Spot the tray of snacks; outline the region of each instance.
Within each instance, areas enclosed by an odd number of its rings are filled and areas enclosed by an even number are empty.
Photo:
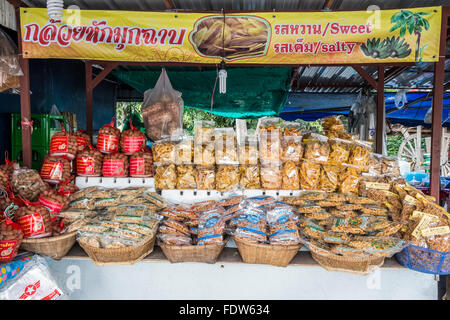
[[[160,214],[165,217],[159,229],[158,238],[158,244],[171,263],[184,262],[194,262],[215,263],[226,244],[229,238],[225,236],[225,217],[227,212],[223,204],[228,204],[225,201],[238,202],[241,197],[236,197],[236,200],[228,199],[224,201],[217,201],[212,200],[199,202],[189,205],[175,205],[167,207]]]
[[[258,196],[243,199],[240,203],[229,209],[237,210],[230,215],[230,227],[229,232],[233,237],[239,252],[242,258],[245,263],[262,264],[266,264],[283,267],[286,267],[303,245],[300,242],[298,228],[296,224],[297,216],[293,206],[283,202],[277,201],[272,196]]]

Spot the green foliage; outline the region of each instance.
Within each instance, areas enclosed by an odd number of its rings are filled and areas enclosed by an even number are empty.
[[[386,140],[387,152],[389,156],[397,156],[400,145],[403,142],[404,138],[403,136],[387,136]]]
[[[142,122],[141,108],[142,102],[118,102],[116,106],[116,119],[117,127],[122,131],[124,127],[125,121],[128,121],[128,115],[133,114],[133,123],[136,127],[137,126],[139,125],[135,122],[135,117],[139,118],[140,122]]]
[[[428,30],[430,25],[426,18],[421,17],[431,14],[426,12],[420,12],[414,13],[408,10],[402,10],[391,17],[391,23],[396,23],[391,27],[390,32],[400,29],[400,37],[403,37],[407,30],[410,34],[417,33],[421,33],[423,29]]]
[[[396,37],[392,36],[391,38],[386,38],[382,41],[378,38],[367,39],[366,44],[362,44],[360,48],[363,51],[364,55],[369,56],[373,58],[379,59],[394,58],[404,58],[408,56],[411,52],[409,45],[404,38]]]

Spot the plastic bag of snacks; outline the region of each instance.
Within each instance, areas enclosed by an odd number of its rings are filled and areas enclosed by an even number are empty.
[[[373,175],[377,176],[382,174],[382,156],[378,154],[374,153],[370,153],[369,158],[367,165],[367,173]]]
[[[9,160],[8,155],[8,151],[5,151],[5,164],[1,165],[0,166],[0,187],[6,188],[6,187],[10,181],[12,174],[14,170],[14,165],[19,166],[13,162]]]
[[[223,164],[239,164],[238,160],[237,149],[237,142],[235,133],[233,128],[219,128],[215,130],[215,150],[216,164],[220,165]]]
[[[41,192],[47,189],[46,185],[39,174],[36,170],[22,168],[18,168],[13,171],[11,182],[11,185],[14,193],[23,197],[29,201],[35,201],[38,197]]]
[[[147,140],[145,134],[135,127],[132,123],[130,117],[130,129],[123,131],[120,137],[120,148],[121,152],[127,155],[130,155],[136,152],[140,152],[145,148]]]
[[[350,141],[340,139],[336,138],[330,138],[329,141],[330,149],[330,153],[328,159],[328,164],[335,165],[340,165],[347,164],[349,160],[350,155],[350,151],[352,148],[352,142]]]
[[[175,165],[171,164],[172,165],[162,166],[157,166],[156,169],[154,177],[155,183],[155,188],[160,190],[167,189],[175,189],[177,181],[177,175]]]
[[[260,175],[261,187],[264,189],[273,190],[277,190],[281,189],[282,183],[282,181],[281,166],[265,166],[267,167],[262,166],[261,168],[260,166]]]
[[[17,254],[23,238],[23,232],[20,226],[9,219],[0,223],[0,263],[8,262],[14,259]]]
[[[152,144],[152,151],[154,163],[157,165],[164,165],[175,164],[176,160],[176,145],[175,141],[171,140],[170,138],[166,138],[158,141]]]
[[[341,167],[337,166],[329,165],[322,165],[321,169],[320,180],[319,184],[318,189],[321,190],[329,192],[335,192],[337,189],[339,185],[339,181],[341,172]]]
[[[114,117],[110,124],[106,124],[101,128],[99,130],[97,141],[97,149],[101,152],[105,154],[114,153],[119,151],[119,147],[120,131],[117,127],[114,126]]]
[[[50,142],[49,151],[49,156],[59,157],[63,157],[70,160],[74,159],[78,149],[77,142],[77,138],[68,132],[66,132],[63,125],[61,127],[61,132],[56,132],[52,137]]]
[[[345,132],[345,129],[343,124],[341,120],[336,116],[331,116],[333,117],[328,117],[323,119],[322,121],[322,125],[324,132],[329,133],[329,132],[334,133],[341,133]]]
[[[150,150],[147,152],[139,152],[132,154],[129,158],[129,173],[131,177],[149,177],[153,176],[153,158],[152,153]]]
[[[18,208],[14,214],[14,222],[20,225],[22,229],[24,234],[24,238],[39,238],[49,236],[51,236],[52,232],[52,228],[51,217],[48,209],[39,203],[30,202],[26,201],[25,206]]]
[[[274,117],[266,117],[264,118],[260,118],[258,122],[258,134],[260,135],[262,134],[273,133],[281,137],[282,131],[280,123],[280,118]]]
[[[193,136],[183,136],[180,142],[176,145],[175,150],[175,160],[176,164],[180,165],[181,164],[192,164],[193,162],[194,149],[193,144]]]
[[[287,121],[282,124],[283,136],[302,136],[300,123],[296,122],[287,122]]]
[[[42,180],[51,184],[57,184],[66,180],[71,177],[71,166],[70,161],[62,157],[46,156],[43,162],[40,174],[42,178]]]
[[[240,172],[240,186],[245,189],[258,189],[261,187],[260,180],[260,170],[258,165],[241,165],[239,166]]]
[[[128,176],[129,170],[129,165],[128,158],[125,154],[115,153],[113,154],[108,154],[104,156],[103,161],[102,168],[102,172],[103,176],[108,177],[124,177]]]
[[[215,127],[216,125],[214,121],[209,121],[199,120],[194,122],[194,144],[196,145],[200,145],[209,144],[213,142],[214,142],[215,136]]]
[[[300,185],[299,169],[294,161],[288,161],[282,164],[282,189],[289,190],[298,190]]]
[[[276,166],[281,164],[281,137],[278,131],[262,131],[259,135],[259,153],[260,161],[261,165],[266,166]]]
[[[70,201],[68,196],[61,195],[55,190],[46,190],[41,193],[39,197],[38,202],[48,209],[48,212],[49,210],[51,216],[55,216],[56,215],[63,210],[67,209],[69,205]]]
[[[99,151],[88,144],[88,148],[85,149],[77,154],[76,161],[76,169],[77,175],[82,176],[99,176],[102,174],[103,154]]]
[[[58,300],[63,298],[67,295],[62,290],[51,274],[47,261],[42,257],[34,254],[30,261],[27,262],[22,270],[17,277],[8,281],[0,291],[0,300]]]
[[[252,136],[245,136],[244,135],[242,144],[238,145],[238,149],[239,163],[241,164],[250,165],[254,165],[258,164],[259,155],[258,144],[258,140],[256,135]]]
[[[220,165],[217,167],[216,178],[216,190],[220,192],[226,192],[231,191],[237,188],[239,184],[239,171],[237,166],[233,165]]]
[[[302,136],[298,136],[294,135],[295,136],[283,136],[281,139],[281,161],[284,162],[288,161],[292,161],[298,164],[302,158],[303,154],[303,151]]]
[[[176,169],[177,169],[177,183],[176,188],[179,189],[196,189],[197,185],[196,184],[195,175],[196,177],[195,168],[193,165],[178,165]]]
[[[213,167],[197,166],[195,171],[196,175],[196,181],[197,189],[202,190],[214,190],[215,188],[215,168]]]
[[[77,151],[79,152],[84,150],[87,146],[91,144],[91,137],[83,130],[79,130],[72,134],[76,137],[77,145]]]
[[[342,173],[340,177],[340,179],[339,192],[346,193],[351,193],[358,194],[358,185],[360,180],[360,176],[357,171],[353,168],[346,168]]]
[[[390,156],[392,157],[382,157],[382,168],[381,173],[393,176],[400,176],[400,170],[398,161],[397,157]]]
[[[370,147],[370,143],[356,142],[354,142],[350,154],[348,161],[349,164],[362,171],[367,171],[367,166],[369,162],[371,150]]]
[[[299,170],[300,178],[300,189],[309,190],[317,190],[320,182],[321,165],[313,161],[303,159],[300,164]]]
[[[210,144],[200,145],[194,145],[194,163],[198,166],[211,166],[215,165],[215,148],[214,143],[208,143]]]
[[[330,149],[327,137],[314,133],[309,133],[304,136],[303,140],[304,146],[304,152],[303,159],[311,160],[318,163],[325,164],[327,163],[329,157]]]
[[[141,110],[147,135],[152,141],[156,141],[168,136],[173,136],[181,134],[184,105],[183,101],[181,97],[181,92],[174,90],[164,68],[163,68],[160,76],[154,88],[144,92],[144,101],[142,105]]]

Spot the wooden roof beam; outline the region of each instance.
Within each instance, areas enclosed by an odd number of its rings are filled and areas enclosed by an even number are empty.
[[[357,71],[360,76],[364,79],[375,89],[377,89],[378,85],[376,80],[365,70],[360,66],[354,65],[351,66]]]

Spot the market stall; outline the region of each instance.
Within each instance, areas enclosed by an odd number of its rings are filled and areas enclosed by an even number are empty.
[[[117,295],[109,298],[207,298],[274,298],[259,291],[261,280],[282,298],[436,298],[437,284],[433,275],[448,275],[448,212],[434,203],[439,200],[439,166],[442,108],[445,47],[449,11],[446,6],[415,9],[378,11],[376,18],[387,22],[377,25],[372,12],[299,12],[303,22],[299,26],[294,13],[278,12],[227,13],[131,12],[125,17],[121,11],[75,11],[49,21],[45,9],[20,8],[19,59],[24,76],[20,77],[23,135],[24,167],[31,166],[30,108],[28,58],[65,58],[86,60],[86,133],[71,134],[63,129],[52,136],[49,153],[39,173],[6,162],[5,173],[6,206],[5,235],[22,242],[24,249],[62,260],[53,264],[54,271],[61,273],[78,265],[82,283],[73,296],[77,298],[99,298],[103,291],[128,293],[123,281],[111,281],[127,269],[118,265],[133,265],[133,274],[140,282],[154,283],[150,291],[136,284],[135,294]],[[197,121],[193,136],[182,132],[183,94],[171,82],[164,68],[152,89],[145,92],[142,110],[146,133],[132,126],[122,132],[108,118],[93,142],[93,89],[113,70],[122,65],[194,66],[219,65],[220,93],[226,92],[226,68],[269,66],[328,65],[351,65],[370,86],[378,91],[375,145],[347,132],[339,118],[324,118],[323,133],[301,131],[298,124],[271,117],[260,118],[256,133],[252,134],[240,125],[235,128],[217,128],[213,121]],[[414,64],[418,59],[435,63],[432,134],[431,197],[408,185],[402,176],[396,159],[380,155],[384,119],[384,68]],[[219,104],[217,108],[223,114],[272,115],[281,112],[281,103],[263,106],[267,110],[255,110],[245,105],[235,109]],[[405,13],[428,17],[419,30],[427,46],[421,49],[414,36],[401,22]],[[323,285],[306,279],[328,279],[335,288],[327,293],[303,294]],[[364,64],[376,64],[379,78],[374,78],[363,68]],[[147,266],[166,275],[157,279],[145,272]],[[216,280],[217,288],[199,284],[197,274],[208,284]],[[102,65],[102,71],[93,78],[93,65]],[[182,289],[195,284],[201,289],[196,293]],[[341,284],[354,289],[345,293],[336,290]],[[145,22],[150,16],[156,21],[149,29]],[[181,276],[167,284],[168,274]],[[174,28],[166,29],[171,20],[177,21]],[[281,101],[275,90],[272,101]],[[300,282],[305,290],[300,293],[296,289]],[[36,216],[43,223],[37,230]],[[152,142],[151,151],[147,146],[147,138]],[[186,278],[186,267],[193,272]],[[335,22],[343,16],[346,23]],[[21,242],[15,242],[15,253]],[[217,111],[211,101],[211,111]]]

